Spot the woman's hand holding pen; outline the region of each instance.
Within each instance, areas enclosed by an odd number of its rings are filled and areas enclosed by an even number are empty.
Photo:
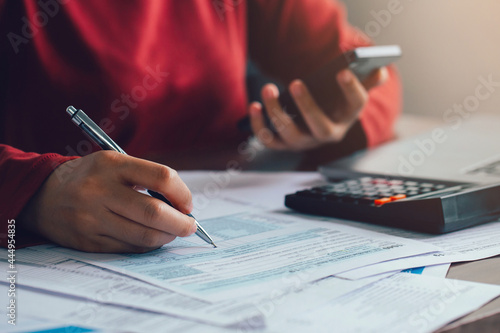
[[[69,161],[58,167],[67,169],[54,171],[21,213],[19,220],[23,227],[40,234],[50,240],[63,246],[91,252],[144,252],[152,250],[172,241],[176,236],[183,237],[196,233],[196,225],[194,219],[186,215],[192,211],[192,201],[190,191],[177,174],[175,170],[159,164],[110,151],[100,151],[79,159]],[[171,201],[175,208],[161,201],[138,192],[132,188],[135,184],[162,194]]]
[[[304,151],[316,148],[325,144],[340,142],[358,118],[360,113],[368,101],[368,90],[385,82],[388,76],[387,67],[375,71],[361,83],[350,70],[344,70],[338,73],[337,80],[342,96],[338,96],[337,108],[333,110],[323,110],[318,105],[304,83],[300,80],[295,80],[291,82],[288,88],[308,128],[307,132],[300,129],[280,105],[278,88],[273,84],[268,84],[262,88],[262,99],[269,117],[278,133],[274,134],[266,127],[261,104],[256,102],[250,104],[249,111],[252,129],[256,137],[268,148],[278,150]]]

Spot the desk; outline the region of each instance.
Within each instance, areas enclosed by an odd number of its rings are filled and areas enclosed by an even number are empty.
[[[315,166],[304,167],[304,157],[295,153],[275,152],[254,148],[255,156],[250,154],[235,153],[235,149],[228,148],[227,150],[219,150],[215,152],[208,152],[204,151],[197,154],[171,156],[167,159],[159,156],[150,156],[149,158],[168,165],[178,169],[226,169],[229,161],[238,167],[247,170],[288,170],[307,169],[314,170]],[[474,332],[500,332],[500,299],[496,299],[480,309],[457,321],[438,331],[443,333]],[[500,256],[492,258],[468,263],[457,263],[452,265],[446,277],[455,279],[496,284],[500,285]],[[400,139],[416,135],[442,125],[438,118],[426,117],[411,115],[403,115],[396,126],[396,136]],[[204,161],[205,165],[198,165],[200,158]]]
[[[500,298],[497,299],[457,321],[445,327],[438,332],[442,333],[489,332],[500,332]],[[447,275],[448,278],[500,285],[500,256],[467,263],[457,263],[452,265]]]

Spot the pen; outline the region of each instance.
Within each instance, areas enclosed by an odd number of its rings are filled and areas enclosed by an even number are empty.
[[[101,128],[84,113],[81,109],[77,109],[72,106],[68,106],[66,111],[71,117],[72,122],[76,124],[81,130],[103,150],[112,150],[127,155],[125,151],[116,144]],[[217,247],[210,236],[208,234],[201,226],[192,214],[186,214],[194,219],[197,227],[196,235],[209,244],[213,245],[213,247]],[[164,202],[173,207],[169,200],[159,193],[149,190],[140,192],[151,196]]]

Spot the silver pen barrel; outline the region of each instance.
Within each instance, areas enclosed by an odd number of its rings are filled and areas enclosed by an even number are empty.
[[[208,234],[202,227],[195,218],[195,222],[197,227],[196,235],[198,236],[206,242],[210,244],[215,248],[217,247],[213,240],[212,239]],[[188,216],[190,216],[194,218],[191,214],[188,214]]]

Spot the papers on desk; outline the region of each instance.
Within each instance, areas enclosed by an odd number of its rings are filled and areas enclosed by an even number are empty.
[[[84,328],[83,332],[99,329],[103,329],[115,332],[200,332],[200,324],[195,322],[152,312],[114,306],[72,297],[63,297],[54,294],[37,292],[25,289],[19,289],[17,295],[17,302],[23,309],[19,315],[18,322],[29,320],[48,321],[52,323],[58,323],[62,326],[68,326]],[[203,332],[216,332],[222,328],[213,326],[203,325]],[[1,284],[0,293],[7,294],[8,286]],[[2,332],[8,332],[14,327],[5,325],[3,320],[2,324],[7,329]],[[68,332],[74,331],[68,328]]]
[[[469,282],[435,278],[400,273],[394,276],[379,280],[353,281],[331,278],[325,279],[289,294],[270,297],[257,303],[266,321],[247,321],[237,325],[222,327],[200,323],[153,312],[141,311],[126,307],[121,307],[53,294],[24,289],[18,290],[17,303],[22,304],[23,312],[17,321],[38,321],[43,328],[50,326],[44,320],[64,326],[76,326],[88,329],[101,329],[134,332],[219,332],[223,333],[238,332],[272,333],[279,332],[331,332],[333,327],[340,332],[350,331],[405,332],[428,332],[433,331],[477,308],[500,295],[500,287]],[[7,294],[8,287],[4,284],[0,284],[0,294]],[[0,326],[3,331],[10,331],[3,321]]]
[[[288,320],[287,324],[279,323],[284,332],[289,328],[298,331],[331,332],[333,326],[337,332],[431,332],[483,305],[500,295],[500,286],[490,285],[454,280],[420,276],[399,273],[347,293],[309,312],[300,314]],[[325,289],[320,283],[316,288]]]
[[[350,222],[345,224],[355,226],[365,229],[384,233],[415,240],[440,247],[442,251],[436,253],[425,255],[399,259],[360,268],[339,274],[339,276],[349,279],[357,279],[393,271],[397,271],[409,268],[428,265],[478,260],[498,255],[500,254],[500,222],[495,222],[466,229],[443,235],[430,235],[378,226],[368,225],[362,225],[358,223]]]
[[[179,173],[183,181],[187,184],[193,195],[194,210],[192,214],[202,221],[216,217],[230,215],[243,212],[284,209],[284,199],[285,195],[305,188],[324,184],[325,180],[316,172],[287,172],[273,173],[251,172],[211,172],[185,171]]]
[[[146,254],[134,255],[89,254],[49,245],[17,250],[18,286],[19,321],[41,327],[79,326],[83,328],[137,332],[283,332],[324,331],[334,327],[339,331],[427,332],[434,330],[482,305],[500,294],[500,287],[443,279],[449,267],[449,262],[476,259],[500,253],[500,222],[442,236],[431,236],[327,218],[298,215],[282,209],[284,195],[300,189],[321,184],[323,180],[315,173],[286,174],[180,172],[181,176],[193,191],[197,217],[219,246],[213,249],[194,236],[177,240],[161,249]],[[412,273],[378,274],[407,268]],[[4,281],[0,281],[0,294],[8,293]],[[0,331],[11,331],[9,327],[0,322]],[[7,270],[5,262],[0,262],[0,268]],[[374,277],[359,279],[374,273]],[[0,257],[8,253],[1,250]]]
[[[198,321],[221,325],[230,325],[259,315],[251,303],[243,303],[236,299],[215,303],[204,301],[177,293],[116,273],[53,253],[49,257],[42,247],[38,250],[30,248],[18,250],[17,258],[18,284],[29,287],[72,296],[96,302],[123,306],[173,315]]]
[[[44,246],[45,251],[54,251],[91,264],[120,272],[159,286],[208,301],[220,301],[233,298],[236,292],[241,298],[282,288],[284,275],[292,279],[300,274],[300,278],[308,282],[355,268],[392,259],[440,251],[436,246],[398,237],[326,222],[323,218],[295,216],[287,214],[269,213],[254,213],[220,217],[203,221],[203,226],[219,246],[215,249],[205,244],[194,236],[177,240],[162,248],[146,254],[115,255],[101,254],[90,254],[54,246]]]

